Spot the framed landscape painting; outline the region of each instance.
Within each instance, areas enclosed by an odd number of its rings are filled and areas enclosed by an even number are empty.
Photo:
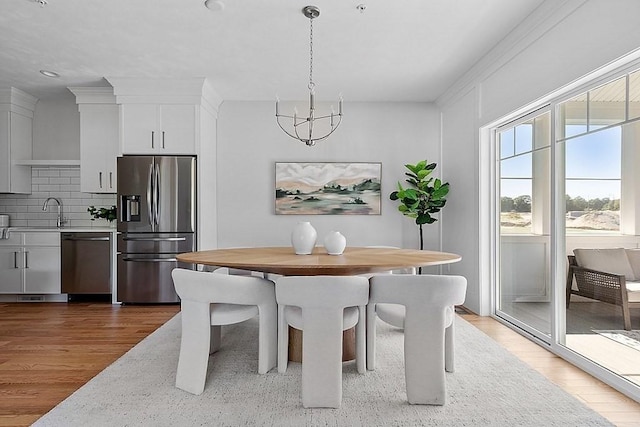
[[[281,215],[379,215],[381,211],[381,163],[321,163],[277,162],[275,166],[275,213]]]

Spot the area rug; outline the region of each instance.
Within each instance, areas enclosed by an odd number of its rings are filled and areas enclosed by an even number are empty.
[[[639,351],[640,351],[640,330],[633,330],[629,331],[625,330],[593,330],[598,334]]]
[[[377,370],[358,375],[354,362],[346,362],[343,367],[343,401],[340,409],[303,409],[300,398],[301,380],[301,364],[291,362],[286,373],[280,375],[275,369],[264,375],[257,375],[257,322],[251,321],[223,328],[223,348],[211,357],[205,391],[199,397],[174,388],[175,374],[180,342],[181,319],[177,315],[36,422],[35,426],[560,426],[611,426],[608,421],[553,384],[461,318],[456,317],[456,371],[446,375],[448,399],[446,406],[409,405],[406,400],[403,361],[403,332],[381,322],[378,326],[378,365]]]

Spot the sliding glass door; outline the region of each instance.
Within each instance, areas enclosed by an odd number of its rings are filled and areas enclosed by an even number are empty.
[[[546,337],[550,335],[551,304],[550,255],[550,182],[551,160],[550,111],[539,111],[497,130],[498,157],[497,162],[497,191],[499,203],[498,270],[496,310],[498,314],[521,327]]]
[[[606,291],[583,292],[569,269],[569,263],[581,263],[574,255],[576,249],[599,250],[621,248],[628,250],[640,248],[640,147],[640,70],[637,64],[635,70],[612,73],[610,77],[561,96],[545,105],[493,129],[495,178],[494,255],[493,275],[495,315],[547,343],[553,350],[619,388],[640,395],[640,308],[629,308],[631,331],[626,331],[623,319],[624,302],[640,297],[640,277],[626,277],[628,290],[638,289],[637,295],[619,289],[620,301],[602,296]],[[623,257],[601,267],[605,274],[626,274],[615,270],[619,262],[640,263],[640,257],[634,260]],[[614,292],[614,279],[608,281],[606,293]],[[633,275],[640,271],[640,264],[636,264]]]

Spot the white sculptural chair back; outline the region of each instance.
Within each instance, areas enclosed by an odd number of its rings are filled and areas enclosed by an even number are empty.
[[[465,299],[467,280],[461,276],[421,275],[381,275],[370,278],[370,298],[367,310],[367,365],[370,370],[375,369],[376,305],[380,303],[398,304],[405,307],[404,324],[404,350],[406,390],[409,403],[414,404],[444,405],[446,400],[445,365],[445,346],[451,359],[453,355],[453,329],[454,315],[453,306],[462,304]],[[446,330],[450,332],[445,340]]]
[[[366,306],[369,294],[369,282],[365,277],[353,276],[290,276],[276,279],[276,297],[278,304],[278,370],[282,372],[286,371],[288,356],[288,324],[303,331],[302,378],[302,402],[304,407],[340,407],[342,396],[342,344],[343,330],[356,326],[356,365],[359,373],[366,373],[365,338],[365,326]]]
[[[258,362],[258,372],[263,375],[276,365],[277,357],[277,306],[275,300],[275,291],[273,282],[258,277],[217,274],[176,268],[172,272],[175,289],[181,300],[182,337],[176,379],[176,387],[194,394],[202,394],[205,384],[209,355],[219,349],[221,340],[221,326],[242,322],[259,315]]]
[[[403,305],[386,303],[375,304],[375,313],[381,320],[398,328],[404,328],[405,307]],[[386,274],[405,274],[416,275],[416,267],[406,267],[408,268],[403,268],[391,270],[385,272],[370,274],[366,275],[370,278],[377,275]],[[372,248],[385,248],[398,249],[398,247],[392,246],[366,246]],[[374,351],[371,357],[375,358],[375,353]],[[373,371],[373,366],[368,368]],[[370,358],[369,354],[367,357]]]

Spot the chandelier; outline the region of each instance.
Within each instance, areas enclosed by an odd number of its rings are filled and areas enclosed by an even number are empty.
[[[305,17],[309,18],[310,24],[310,35],[309,50],[310,54],[309,69],[309,82],[308,86],[309,94],[309,111],[307,117],[298,115],[297,109],[294,109],[293,115],[280,114],[279,103],[279,99],[276,100],[276,120],[281,129],[288,135],[304,143],[308,146],[314,146],[317,142],[325,139],[329,136],[337,129],[341,122],[343,114],[343,101],[341,95],[339,98],[337,114],[331,107],[331,113],[316,117],[315,106],[315,84],[313,80],[313,20],[319,16],[320,12],[319,8],[315,6],[306,6],[301,10]],[[316,128],[314,133],[314,124],[324,123],[324,128],[320,134]]]

